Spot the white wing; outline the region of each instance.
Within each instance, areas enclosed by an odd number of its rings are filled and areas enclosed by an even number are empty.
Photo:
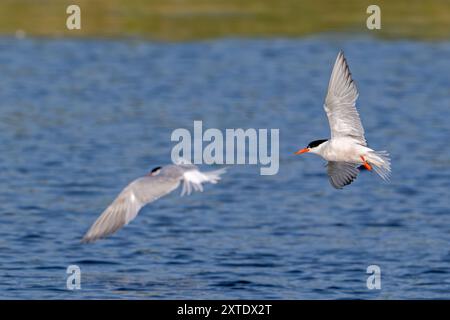
[[[115,232],[122,227],[126,225],[136,217],[142,207],[147,204],[152,202],[176,189],[180,183],[180,179],[168,179],[162,176],[147,176],[142,178],[137,179],[128,185],[108,207],[93,224],[82,240],[83,243],[92,242],[111,234]]]
[[[344,162],[338,162],[330,161],[327,165],[327,172],[329,176],[329,180],[332,186],[337,189],[341,189],[345,186],[353,182],[356,178],[359,172],[359,170],[355,164]]]
[[[350,71],[343,53],[341,50],[338,55],[332,72],[326,97],[324,107],[328,118],[331,131],[331,138],[338,137],[351,137],[357,140],[361,144],[365,146],[366,142],[364,135],[364,130],[357,110],[355,106],[358,96],[358,92],[354,82],[352,79]]]

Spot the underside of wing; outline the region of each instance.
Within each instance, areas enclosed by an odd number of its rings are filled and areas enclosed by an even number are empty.
[[[332,186],[337,189],[341,189],[345,186],[353,182],[356,178],[359,172],[359,171],[355,164],[351,163],[343,162],[338,162],[330,161],[327,165],[327,171],[329,178],[329,180]]]
[[[356,106],[356,101],[358,97],[358,92],[355,84],[353,80],[346,60],[342,51],[338,55],[331,75],[328,90],[326,97],[324,106],[329,122],[331,133],[331,137],[351,137],[356,139],[363,145],[367,145],[364,136],[364,131]]]

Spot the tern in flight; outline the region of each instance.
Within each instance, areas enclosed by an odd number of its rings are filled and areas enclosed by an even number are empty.
[[[342,51],[338,55],[332,71],[324,106],[328,119],[331,131],[331,139],[315,140],[309,143],[307,147],[299,150],[294,154],[312,153],[320,156],[327,161],[327,171],[331,185],[335,188],[340,189],[353,182],[356,178],[360,168],[364,167],[371,172],[372,168],[383,180],[387,181],[391,172],[389,154],[385,151],[375,151],[367,146],[366,140],[364,136],[364,130],[355,104],[358,97],[358,92],[352,77],[346,60]]]
[[[125,187],[113,202],[106,209],[93,224],[82,240],[83,243],[93,242],[99,239],[109,235],[126,225],[136,217],[142,207],[168,194],[174,190],[183,182],[181,197],[185,194],[190,194],[192,190],[199,191],[203,191],[202,183],[208,182],[215,184],[220,180],[220,175],[226,172],[224,168],[218,170],[206,172],[201,172],[195,165],[189,164],[173,164],[162,167],[157,167],[145,176],[138,178]]]

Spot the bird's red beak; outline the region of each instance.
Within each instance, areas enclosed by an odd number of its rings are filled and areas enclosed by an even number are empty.
[[[310,151],[310,149],[308,148],[303,148],[305,149],[301,149],[294,153],[297,155],[305,153]]]

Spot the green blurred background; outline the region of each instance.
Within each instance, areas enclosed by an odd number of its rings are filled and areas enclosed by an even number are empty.
[[[385,0],[381,1],[367,0],[207,0],[83,0],[76,1],[54,0],[0,0],[0,34],[20,34],[43,36],[74,36],[107,37],[135,36],[161,40],[179,41],[230,36],[235,37],[294,37],[323,32],[347,32],[366,33],[385,38],[448,39],[450,35],[450,0]],[[81,7],[82,19],[82,29],[70,31],[66,29],[66,7],[71,4],[76,4]],[[371,3],[381,6],[382,29],[371,31],[366,28],[367,8]]]

